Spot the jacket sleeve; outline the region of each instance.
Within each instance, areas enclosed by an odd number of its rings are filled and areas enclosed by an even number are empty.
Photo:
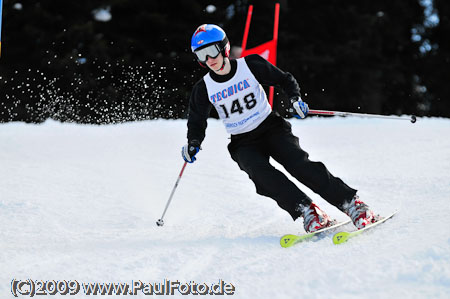
[[[249,68],[259,82],[260,84],[264,85],[280,87],[287,95],[289,99],[290,98],[296,96],[300,96],[300,88],[296,80],[292,74],[283,71],[266,60],[257,54],[252,54],[244,58]]]
[[[187,126],[188,130],[187,135],[188,143],[190,143],[194,140],[196,140],[201,144],[205,137],[205,132],[207,125],[207,119],[211,110],[212,105],[209,101],[206,88],[206,85],[203,78],[194,85],[189,101],[188,120]]]

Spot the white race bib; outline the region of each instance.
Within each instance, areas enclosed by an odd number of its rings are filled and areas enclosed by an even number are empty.
[[[223,122],[228,133],[233,134],[239,134],[248,132],[254,129],[265,120],[272,110],[268,102],[266,94],[262,87],[248,67],[244,58],[236,59],[237,63],[237,69],[235,75],[229,80],[223,83],[217,82],[212,79],[209,74],[205,75],[204,79],[206,86],[209,99],[217,111],[220,118]]]

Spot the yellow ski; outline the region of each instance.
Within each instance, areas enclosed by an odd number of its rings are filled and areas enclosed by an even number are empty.
[[[288,234],[283,236],[280,240],[280,245],[285,248],[287,248],[299,243],[309,240],[313,239],[328,232],[329,233],[333,231],[337,228],[351,222],[351,220],[346,220],[348,221],[341,222],[334,225],[315,232],[300,235]]]
[[[383,223],[394,216],[397,212],[393,213],[370,225],[369,225],[362,229],[349,232],[342,232],[336,233],[333,237],[333,243],[336,244],[340,244],[344,243],[348,241],[348,239],[352,238],[376,226]]]

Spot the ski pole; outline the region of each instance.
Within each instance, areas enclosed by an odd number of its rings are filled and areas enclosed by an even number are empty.
[[[356,113],[346,112],[335,111],[321,110],[309,110],[309,114],[319,115],[340,116],[357,116],[361,117],[378,118],[391,119],[404,120],[408,120],[412,122],[410,123],[415,123],[416,121],[416,116],[412,115],[413,116],[392,116],[373,114]]]
[[[163,219],[166,212],[171,201],[175,191],[181,178],[185,168],[187,164],[187,162],[185,162],[178,177],[174,187],[173,188],[169,198],[162,215],[160,219],[156,222],[157,226],[163,226],[164,224],[164,223]]]

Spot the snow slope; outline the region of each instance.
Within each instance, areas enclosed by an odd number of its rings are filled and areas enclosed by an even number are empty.
[[[280,248],[279,239],[284,233],[303,232],[301,219],[295,222],[270,199],[257,195],[253,184],[231,159],[226,148],[228,137],[221,123],[210,119],[206,139],[195,163],[187,166],[165,218],[165,227],[157,227],[154,222],[160,217],[183,163],[179,150],[185,142],[186,120],[162,120],[104,126],[66,124],[50,121],[40,125],[9,123],[0,126],[0,298],[13,298],[10,289],[12,279],[55,280],[76,280],[80,282],[129,282],[138,280],[156,283],[167,280],[211,284],[222,280],[235,286],[234,298],[386,298],[396,296],[402,298],[449,298],[450,287],[450,119],[419,119],[415,125],[405,121],[346,118],[322,119],[311,117],[302,121],[292,120],[293,130],[312,160],[323,161],[331,172],[358,190],[361,198],[382,215],[398,209],[400,213],[378,229],[360,236],[338,247],[328,238],[287,249]],[[347,217],[305,187],[301,187],[331,216],[343,221]],[[77,296],[69,298],[84,297],[82,289]]]

